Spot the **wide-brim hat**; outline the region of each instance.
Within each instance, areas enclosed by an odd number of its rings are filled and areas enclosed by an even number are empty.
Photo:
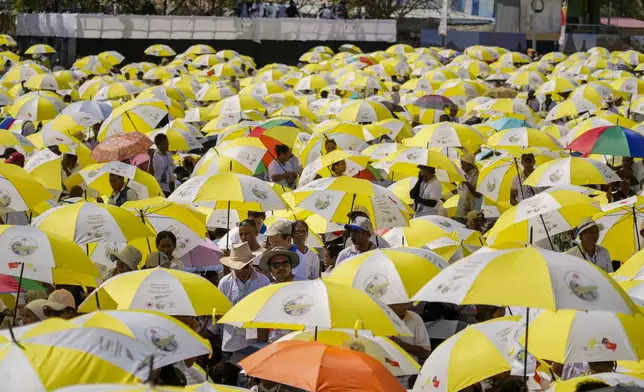
[[[270,272],[269,261],[275,256],[283,256],[287,257],[291,264],[292,269],[294,269],[299,265],[300,261],[299,255],[297,253],[281,248],[283,249],[274,249],[266,252],[262,255],[260,259],[259,266],[263,271]]]
[[[232,247],[230,256],[224,257],[220,259],[221,264],[230,268],[234,270],[240,270],[250,263],[255,257],[252,252],[247,242],[235,244]]]

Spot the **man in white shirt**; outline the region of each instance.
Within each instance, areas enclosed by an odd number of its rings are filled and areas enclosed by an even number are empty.
[[[251,240],[242,238],[242,225],[244,221],[243,221],[233,228],[225,235],[216,242],[221,250],[227,250],[226,248],[240,242],[248,242],[251,246],[251,250],[255,251],[256,248]],[[266,218],[266,214],[264,212],[250,211],[248,213],[248,219],[253,220],[255,224],[254,227],[257,231],[255,241],[260,244],[264,243],[266,239],[265,234],[267,228],[264,222]]]
[[[535,159],[534,154],[531,153],[527,154],[522,154],[521,159],[521,164],[523,168],[523,171],[513,178],[511,185],[510,201],[511,205],[516,205],[521,201],[539,193],[544,189],[541,188],[523,185],[525,181],[535,169]]]
[[[577,231],[578,244],[565,253],[582,258],[594,264],[608,273],[614,272],[613,269],[612,260],[607,249],[598,245],[597,244],[601,227],[593,220],[589,218],[585,218],[578,226]]]
[[[364,206],[358,205],[359,206],[354,206],[353,210],[346,215],[352,223],[357,217],[362,217],[370,220],[368,209]],[[381,235],[374,231],[370,239],[372,243],[376,245],[376,247],[382,249],[391,247],[390,245]],[[350,237],[346,243],[347,246],[352,244]]]
[[[290,148],[285,145],[279,145],[275,147],[276,160],[275,158],[268,166],[268,171],[271,181],[278,184],[295,189],[297,177],[299,173],[299,160],[295,159]]]
[[[373,250],[377,249],[376,245],[370,240],[373,232],[373,225],[369,219],[362,217],[358,217],[349,224],[345,225],[345,229],[350,233],[350,237],[353,245],[347,247],[340,252],[336,260],[336,266],[340,264],[345,260],[357,255]]]
[[[400,304],[390,304],[389,306],[392,310],[405,324],[414,335],[410,337],[390,337],[391,340],[399,346],[420,363],[428,357],[431,351],[431,343],[424,323],[422,319],[416,312],[409,311],[409,303],[402,303]],[[410,377],[401,377],[400,380],[404,387],[411,388],[409,384]]]
[[[221,258],[221,263],[232,271],[223,277],[218,286],[219,290],[234,304],[236,304],[251,293],[270,284],[269,279],[264,275],[257,273],[251,264],[254,257],[247,242],[233,245],[230,257]],[[253,345],[257,343],[266,342],[268,337],[267,331],[261,330],[237,328],[230,325],[223,325],[223,336],[222,343],[223,361],[218,366],[223,372],[224,383],[228,385],[236,385],[237,376],[241,369],[237,368],[233,363],[228,362],[234,355],[237,361],[257,350]]]
[[[172,153],[168,151],[169,147],[169,140],[165,134],[160,133],[156,135],[154,140],[157,149],[154,153],[152,160],[152,171],[166,197],[167,197],[174,191],[175,185],[175,177],[174,172],[175,166],[172,157]]]
[[[439,208],[441,207],[441,198],[443,193],[441,183],[435,175],[435,168],[426,166],[418,165],[419,171],[417,184],[410,190],[410,196],[414,202],[415,217],[420,217],[428,215],[438,215]]]
[[[462,221],[466,221],[467,214],[471,211],[480,210],[482,202],[482,195],[476,191],[477,181],[478,183],[479,172],[475,162],[475,157],[467,152],[461,158],[461,167],[465,175],[466,181],[458,184],[457,189],[459,199],[455,215],[456,218],[460,218]]]

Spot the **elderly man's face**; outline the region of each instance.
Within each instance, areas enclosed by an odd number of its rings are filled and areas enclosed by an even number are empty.
[[[595,244],[598,242],[599,236],[599,229],[596,225],[592,227],[587,229],[580,234],[580,238],[585,242],[591,244]]]
[[[291,276],[292,272],[292,268],[291,263],[288,257],[282,255],[278,255],[272,257],[269,262],[270,269],[271,273],[275,279],[279,282],[283,282],[287,280]]]
[[[366,231],[362,230],[350,230],[350,236],[353,243],[354,244],[359,245],[363,245],[367,243],[370,239],[370,233]]]

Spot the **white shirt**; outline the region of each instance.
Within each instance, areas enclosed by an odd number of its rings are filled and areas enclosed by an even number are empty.
[[[404,317],[403,321],[405,324],[414,335],[413,337],[407,336],[400,337],[401,341],[407,344],[424,347],[428,350],[432,349],[431,348],[430,338],[429,337],[424,322],[420,316],[416,313],[411,311],[407,311]]]
[[[459,197],[459,199],[456,211],[455,216],[461,218],[465,218],[468,212],[481,209],[482,197],[475,197],[465,183],[459,183],[457,186],[457,190]],[[475,188],[476,188],[478,180],[479,174],[478,170],[472,170],[465,174],[466,181]]]
[[[300,262],[298,266],[292,270],[293,275],[295,275],[298,280],[302,280],[304,281],[309,279],[310,267],[308,266],[304,256],[293,244],[290,250],[296,253],[299,257]]]
[[[355,245],[351,245],[340,252],[336,260],[336,267],[342,262],[345,260],[357,255],[361,254],[361,253],[357,248]],[[371,245],[369,251],[377,249],[375,244],[372,242],[369,244]]]
[[[522,184],[526,181],[522,172],[520,176],[521,180],[521,189],[519,189],[519,176],[515,176],[512,181],[511,186],[511,190],[517,191],[517,201],[519,202],[523,200],[533,196],[543,191],[543,188],[527,186]]]
[[[302,254],[304,258],[303,260],[308,269],[309,273],[307,278],[312,280],[320,278],[320,263],[318,255],[314,251],[307,247],[306,252]]]
[[[577,245],[572,248],[565,253],[571,255],[573,255],[586,260],[594,264],[608,273],[612,273],[613,272],[612,260],[609,253],[607,249],[596,244],[595,252],[592,258],[587,252],[582,250],[581,245]]]
[[[423,199],[429,199],[434,200],[438,203],[434,207],[430,207],[420,204],[416,204],[414,207],[415,212],[415,217],[420,217],[428,215],[437,215],[440,207],[442,205],[441,201],[442,193],[443,193],[441,184],[437,177],[433,177],[429,182],[422,181],[420,185],[419,193],[419,197]]]
[[[154,176],[157,180],[161,187],[164,192],[171,192],[170,184],[174,182],[174,172],[175,166],[172,158],[172,154],[168,151],[165,154],[157,150],[154,154],[152,159],[152,163],[154,170]]]
[[[233,279],[232,273],[227,275],[219,282],[218,289],[235,305],[249,294],[261,288],[269,285],[270,281],[265,275],[257,273],[256,279],[246,281],[242,282],[238,279]],[[256,342],[256,339],[246,339],[246,330],[242,328],[237,328],[233,326],[224,324],[223,328],[222,351],[229,352],[234,352],[250,346]]]
[[[271,178],[276,175],[281,175],[290,172],[299,175],[302,170],[299,159],[294,156],[284,163],[279,162],[278,160],[274,160],[269,164],[268,169],[268,173],[270,178],[272,182],[291,188],[295,188],[296,183],[296,179],[292,180],[292,183],[289,183],[285,178],[279,181],[275,181]]]
[[[227,240],[229,241],[228,246],[230,248],[235,244],[240,243],[241,239],[239,233],[239,227],[233,227],[229,232],[217,241],[217,245],[218,245],[220,249],[225,249],[227,245]],[[262,245],[266,240],[266,236],[263,234],[257,234],[257,242]]]

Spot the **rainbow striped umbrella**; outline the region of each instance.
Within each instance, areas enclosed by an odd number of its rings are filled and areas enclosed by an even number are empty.
[[[570,143],[566,148],[567,149],[580,152],[587,156],[591,154],[609,155],[627,157],[639,157],[644,158],[644,135],[630,129],[616,125],[604,126],[592,129],[579,136]]]

